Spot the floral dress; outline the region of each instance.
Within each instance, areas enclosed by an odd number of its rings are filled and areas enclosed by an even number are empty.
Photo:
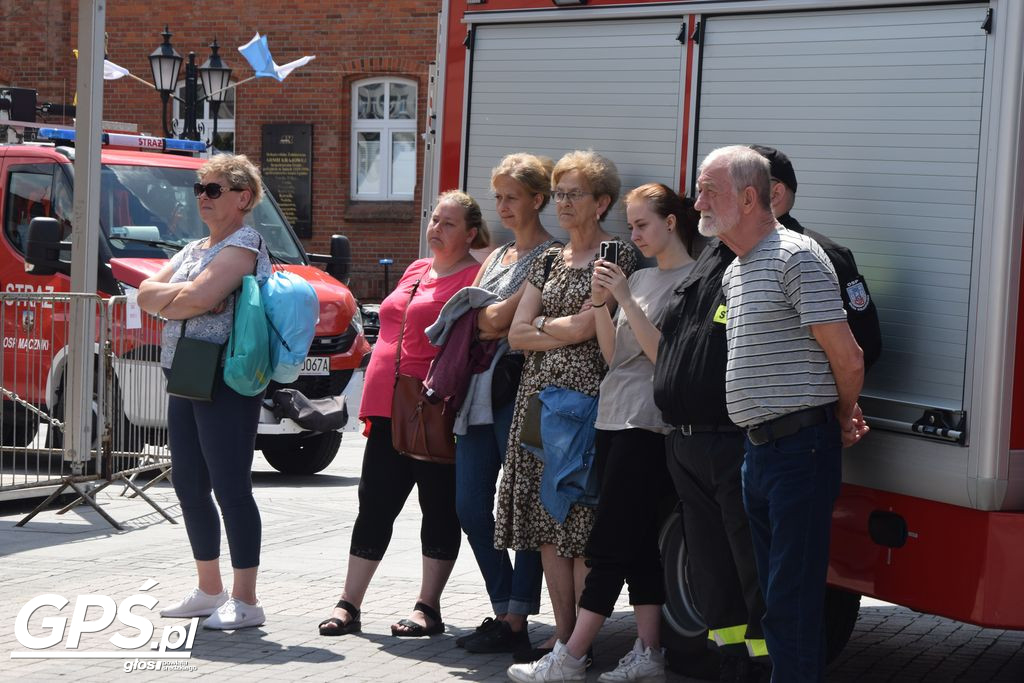
[[[540,490],[543,461],[521,447],[519,435],[523,425],[529,396],[549,385],[572,389],[593,396],[597,396],[600,383],[607,368],[595,337],[578,344],[562,347],[542,353],[538,368],[537,352],[528,352],[520,385],[517,393],[509,442],[498,495],[494,546],[499,549],[536,550],[543,544],[555,544],[559,556],[581,558],[594,521],[594,508],[573,504],[564,523],[559,524],[541,503]],[[560,251],[554,259],[546,284],[544,280],[544,257],[538,258],[532,264],[527,280],[542,291],[541,316],[560,317],[576,314],[590,295],[594,259],[584,268],[568,268]],[[631,246],[621,243],[619,264],[627,277],[637,268],[637,256]]]

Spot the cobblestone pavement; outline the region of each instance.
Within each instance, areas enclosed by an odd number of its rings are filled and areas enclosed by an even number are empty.
[[[84,605],[83,594],[107,596],[116,604],[138,594],[159,599],[157,608],[135,607],[136,621],[152,618],[155,640],[169,634],[173,645],[185,620],[161,619],[155,612],[194,586],[194,573],[183,524],[170,524],[142,502],[119,497],[113,486],[100,496],[106,510],[126,527],[121,533],[111,528],[92,510],[82,506],[63,516],[47,511],[22,528],[13,526],[26,512],[24,504],[0,503],[0,680],[50,681],[63,676],[84,681],[106,681],[125,674],[125,666],[153,666],[163,661],[164,671],[136,670],[130,676],[138,681],[229,675],[240,681],[346,680],[351,681],[503,681],[509,655],[472,655],[454,646],[454,638],[468,631],[488,614],[488,604],[471,551],[465,544],[443,600],[446,634],[425,640],[392,638],[389,625],[408,615],[417,592],[419,576],[419,518],[414,496],[396,526],[393,542],[363,604],[363,633],[339,638],[320,638],[315,625],[327,616],[340,591],[354,517],[363,438],[348,433],[336,460],[324,473],[306,478],[278,475],[259,457],[254,468],[256,495],[263,518],[264,537],[259,589],[268,617],[264,627],[233,632],[197,631],[189,659],[38,659],[12,658],[11,653],[29,651],[15,636],[16,617],[29,598],[51,592],[72,601],[58,614],[73,623],[74,605]],[[829,671],[828,681],[953,681],[1021,683],[1024,679],[1024,633],[981,629],[867,600],[851,642]],[[623,598],[595,645],[595,664],[588,680],[611,668],[632,645],[634,623]],[[140,632],[115,618],[108,627],[83,634],[77,652],[106,652],[124,656],[109,639],[116,634],[136,637]],[[547,637],[554,626],[548,604],[530,627],[534,642]],[[51,631],[41,621],[58,613],[55,607],[42,607],[28,624],[32,635],[43,638]],[[158,485],[153,496],[180,522],[180,511],[170,486]],[[80,617],[81,622],[102,622],[99,604]],[[69,653],[67,637],[41,653]],[[189,670],[169,671],[165,667],[186,665]],[[694,680],[672,673],[670,681]],[[148,579],[159,583],[144,591]]]

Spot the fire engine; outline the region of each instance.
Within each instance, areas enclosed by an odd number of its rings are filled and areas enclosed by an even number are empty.
[[[193,195],[196,172],[204,160],[195,155],[204,146],[189,141],[116,133],[102,134],[98,293],[104,297],[129,294],[188,242],[206,235]],[[53,218],[61,228],[39,252],[59,253],[71,230],[75,148],[73,129],[29,127],[39,141],[0,145],[0,211],[3,220],[0,241],[0,287],[6,292],[64,293],[70,291],[70,261],[58,258],[41,260],[28,246],[29,224],[37,217]],[[314,287],[321,307],[315,335],[300,377],[288,386],[313,399],[343,395],[353,374],[369,350],[354,297],[346,285],[351,255],[346,237],[333,235],[330,256],[307,254],[270,193],[252,212],[251,223],[262,235],[280,268],[301,276]],[[35,329],[52,331],[35,346],[27,343],[36,340],[12,337],[3,339],[3,384],[27,401],[62,420],[65,369],[68,343],[65,326],[54,318],[56,308],[43,302],[27,312]],[[133,357],[156,359],[159,353],[148,353],[160,344],[158,333],[119,339],[129,362],[117,365],[121,371],[134,373],[133,382],[119,376],[110,399],[116,402],[112,427],[115,451],[138,451],[147,443],[160,446],[166,439],[166,415],[152,393],[164,391],[164,379],[156,362],[131,362]],[[283,473],[310,474],[323,470],[336,456],[342,436],[340,431],[310,432],[288,418],[278,419],[269,409],[262,411],[256,445],[272,466]],[[4,399],[4,445],[25,446],[36,437],[39,417]],[[18,373],[18,367],[44,365],[40,375]],[[327,263],[327,273],[311,264],[315,261]],[[282,387],[273,382],[268,389],[268,397]]]
[[[971,2],[903,0],[486,0],[443,1],[433,87],[427,187],[465,189],[482,200],[490,195],[490,170],[504,154],[523,150],[558,158],[568,150],[593,148],[616,162],[626,188],[657,180],[692,194],[698,162],[721,145],[761,143],[787,152],[800,180],[793,215],[854,251],[881,316],[884,351],[867,378],[861,402],[873,431],[844,455],[844,487],[834,511],[827,619],[830,653],[835,655],[851,633],[862,594],[981,626],[1024,629],[1024,361],[1021,261],[1024,218],[1024,4],[1010,0]],[[682,634],[697,635],[703,628],[685,582],[686,549],[674,519],[662,535],[671,594],[666,619]],[[620,206],[605,227],[626,234]],[[558,234],[557,221],[550,207],[541,219]],[[491,225],[501,225],[487,201]]]

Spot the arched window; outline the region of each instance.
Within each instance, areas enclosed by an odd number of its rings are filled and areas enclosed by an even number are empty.
[[[406,79],[384,78],[359,81],[353,84],[352,94],[353,110],[352,141],[352,195],[354,199],[377,200],[412,200],[416,181],[417,87],[415,83]]]
[[[235,87],[227,89],[225,99],[220,105],[217,120],[217,140],[212,143],[218,152],[234,152],[235,118]],[[213,131],[213,120],[211,103],[207,100],[202,100],[205,94],[202,82],[197,81],[197,96],[200,100],[197,105],[197,127],[201,132],[200,137],[209,147]],[[183,121],[184,104],[173,98],[173,117],[178,121],[179,131]],[[176,93],[183,101],[185,94],[185,87],[183,81],[177,89]]]

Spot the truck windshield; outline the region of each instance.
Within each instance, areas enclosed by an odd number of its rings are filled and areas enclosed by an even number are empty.
[[[190,241],[208,236],[208,229],[201,219],[193,191],[196,175],[193,170],[161,167],[125,165],[103,165],[102,170],[100,220],[101,227],[109,242],[114,257],[165,257]],[[300,264],[305,262],[304,254],[294,235],[267,193],[252,212],[249,223],[262,234],[272,255],[286,262]]]

